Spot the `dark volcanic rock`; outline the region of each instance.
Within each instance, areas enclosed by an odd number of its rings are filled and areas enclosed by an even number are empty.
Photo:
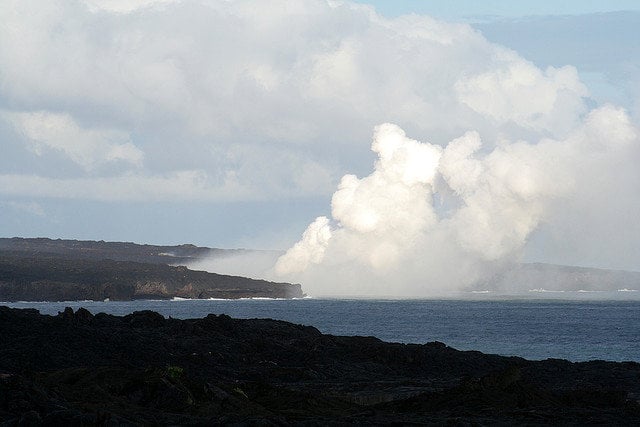
[[[70,259],[44,254],[36,256],[27,256],[23,253],[0,251],[0,301],[56,301],[79,300],[103,300],[107,298],[114,300],[186,298],[228,298],[261,297],[282,298],[303,297],[300,285],[272,282],[191,270],[181,266],[175,267],[167,265],[107,260]]]
[[[639,425],[640,365],[636,363],[591,362],[573,363],[553,359],[534,362],[518,358],[458,351],[440,343],[413,345],[386,343],[371,337],[341,337],[322,334],[315,328],[271,320],[239,320],[223,315],[187,320],[166,319],[149,310],[120,317],[68,309],[56,316],[42,316],[34,310],[0,309],[0,420],[12,424],[177,424],[182,425],[239,424],[438,424],[451,423],[456,425],[485,424],[514,425],[586,424]]]
[[[116,242],[69,240],[41,238],[15,238],[0,238],[0,251],[8,251],[33,257],[45,254],[70,259],[81,259],[96,260],[109,259],[119,261],[129,261],[145,263],[171,264],[176,265],[183,264],[207,257],[242,253],[244,250],[235,250],[201,247],[188,244],[172,246],[142,245],[129,242]]]

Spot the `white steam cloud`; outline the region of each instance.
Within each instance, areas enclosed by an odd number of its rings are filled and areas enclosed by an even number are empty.
[[[371,174],[362,178],[351,175],[344,175],[332,199],[331,218],[319,217],[305,231],[301,240],[278,259],[274,271],[281,277],[302,282],[306,291],[314,295],[368,295],[431,296],[465,289],[487,278],[501,268],[518,260],[529,236],[549,215],[550,207],[574,196],[582,185],[591,185],[583,176],[608,170],[612,157],[624,163],[631,149],[637,149],[638,133],[623,110],[607,105],[589,112],[580,125],[561,140],[541,139],[537,143],[501,141],[485,151],[479,133],[471,130],[443,147],[410,139],[397,125],[383,124],[375,128],[372,149],[378,156]]]

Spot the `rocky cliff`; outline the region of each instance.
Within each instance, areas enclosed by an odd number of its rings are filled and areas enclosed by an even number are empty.
[[[193,298],[225,298],[229,299],[259,297],[283,298],[303,297],[300,285],[278,283],[190,270],[185,267],[125,261],[86,259],[68,259],[55,254],[42,253],[34,255],[28,253],[12,251],[0,251],[0,301],[47,301],[92,300],[170,299],[174,297]]]

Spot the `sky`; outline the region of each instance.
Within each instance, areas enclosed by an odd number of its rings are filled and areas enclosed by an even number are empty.
[[[402,245],[430,256],[438,239],[457,242],[448,249],[457,260],[463,252],[482,262],[512,259],[640,271],[640,181],[637,127],[640,121],[640,8],[637,1],[514,2],[510,1],[268,1],[80,0],[72,1],[6,0],[0,6],[0,236],[42,237],[287,250],[300,243],[289,258],[290,264],[321,263],[326,249],[329,257],[348,259],[360,244],[370,247],[371,232],[356,214],[378,200],[388,238],[374,235],[387,246],[366,258],[375,264]],[[388,170],[414,167],[409,157],[437,163],[430,176],[394,178]],[[396,236],[408,234],[430,242],[414,247]],[[526,171],[537,187],[517,187]],[[421,217],[416,224],[391,209]],[[415,191],[398,200],[402,185]],[[477,166],[478,176],[464,175]]]
[[[597,0],[567,0],[560,2],[551,0],[529,1],[487,0],[482,1],[466,0],[445,1],[441,0],[426,1],[420,0],[398,0],[394,1],[382,0],[358,0],[359,3],[368,4],[374,6],[378,12],[388,17],[395,17],[406,14],[425,14],[440,19],[450,21],[481,22],[486,20],[517,19],[535,16],[580,15],[613,12],[618,11],[640,11],[640,6],[636,0],[613,0],[609,1]]]

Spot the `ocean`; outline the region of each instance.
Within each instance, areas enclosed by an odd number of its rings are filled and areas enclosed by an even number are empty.
[[[103,312],[122,316],[140,310],[155,310],[166,317],[181,318],[200,318],[210,313],[225,314],[238,318],[271,318],[317,327],[321,332],[337,335],[351,335],[374,336],[384,341],[410,343],[422,343],[440,341],[459,350],[472,350],[537,360],[549,358],[559,358],[573,361],[600,360],[640,362],[640,302],[639,298],[625,299],[554,299],[549,297],[533,299],[479,296],[472,300],[446,299],[438,300],[352,299],[309,299],[283,300],[257,299],[235,300],[148,300],[128,301],[18,302],[1,304],[17,308],[36,308],[43,314],[56,314],[68,306],[74,308],[84,307],[93,313]]]

